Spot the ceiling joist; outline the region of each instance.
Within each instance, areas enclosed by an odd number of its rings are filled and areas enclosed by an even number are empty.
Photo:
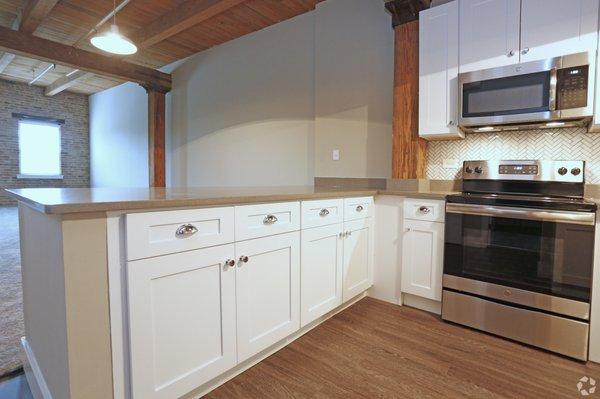
[[[94,74],[80,70],[76,70],[70,74],[64,76],[56,80],[48,86],[45,87],[45,96],[53,96],[75,85],[79,82],[93,76]]]
[[[138,83],[157,91],[168,92],[171,88],[171,76],[153,69],[123,61],[119,59],[79,49],[52,41],[33,36],[22,32],[0,27],[0,49],[9,52],[23,56],[58,64],[89,72],[122,80]]]
[[[143,49],[151,46],[203,22],[236,6],[247,0],[187,0],[176,8],[155,20],[145,27],[134,33],[130,38],[139,48]]]
[[[29,0],[25,6],[21,23],[19,30],[25,33],[33,33],[51,11],[58,2],[58,0]]]

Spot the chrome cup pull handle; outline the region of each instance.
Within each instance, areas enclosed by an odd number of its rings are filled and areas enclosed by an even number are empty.
[[[197,233],[199,231],[198,230],[194,225],[190,224],[184,224],[177,228],[176,232],[176,236],[179,238],[187,238]]]
[[[269,214],[264,218],[263,223],[266,225],[270,225],[275,223],[279,220],[278,219],[275,215]]]
[[[319,214],[321,217],[325,217],[325,216],[329,215],[330,211],[329,210],[324,208],[325,209],[322,209],[319,213]]]
[[[359,205],[356,207],[356,211],[358,212],[362,212],[364,209],[365,208],[361,205]]]
[[[427,214],[431,212],[431,208],[425,206],[421,206],[419,209],[420,212],[424,214]]]

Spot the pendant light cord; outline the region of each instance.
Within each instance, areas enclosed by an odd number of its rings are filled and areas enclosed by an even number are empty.
[[[113,0],[113,25],[116,25],[116,0]]]

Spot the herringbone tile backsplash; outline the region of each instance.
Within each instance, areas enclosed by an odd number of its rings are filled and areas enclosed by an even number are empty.
[[[586,128],[574,128],[570,129],[552,129],[521,131],[500,133],[483,133],[467,134],[465,140],[429,142],[428,153],[427,175],[428,179],[440,179],[445,180],[462,178],[460,167],[455,169],[447,169],[443,167],[443,159],[457,159],[461,165],[463,160],[526,160],[530,159],[553,160],[586,160],[586,182],[590,184],[600,184],[600,134],[588,133]]]

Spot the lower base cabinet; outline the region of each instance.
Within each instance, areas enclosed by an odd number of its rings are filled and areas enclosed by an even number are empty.
[[[374,232],[371,218],[366,218],[357,220],[345,222],[343,229],[344,240],[343,251],[343,301],[345,302],[360,294],[372,286],[373,280],[373,242]]]
[[[415,295],[437,301],[441,301],[442,287],[444,236],[444,223],[418,220],[404,220],[404,233],[402,243],[403,252],[402,259],[402,271],[401,288],[402,292]]]
[[[337,307],[342,303],[343,253],[343,224],[338,224],[303,230],[301,234],[301,325],[304,326]]]
[[[234,260],[234,244],[229,244],[211,248],[129,262],[127,267],[128,273],[128,284],[131,380],[132,399],[172,399],[183,395],[236,365],[236,270],[226,265],[227,260]]]
[[[239,242],[234,245],[238,261],[236,273],[237,283],[236,295],[237,301],[237,340],[238,362],[242,362],[286,337],[299,329],[300,325],[300,232],[295,232]]]

